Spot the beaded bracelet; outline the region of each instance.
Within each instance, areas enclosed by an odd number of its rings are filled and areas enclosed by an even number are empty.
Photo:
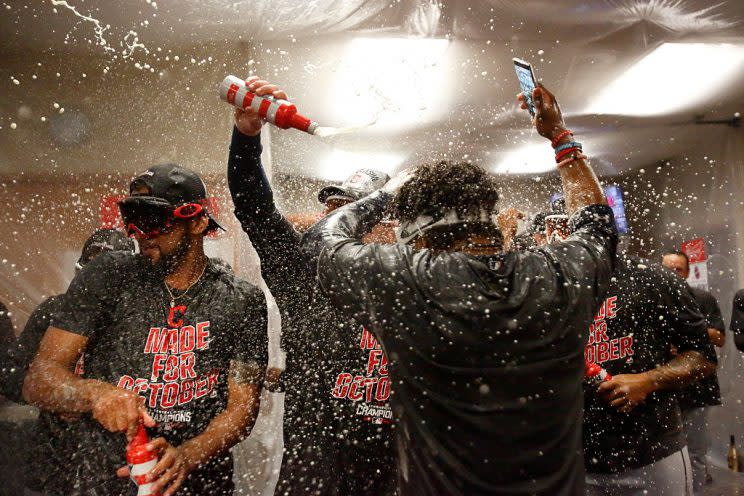
[[[581,143],[572,141],[572,142],[565,143],[555,147],[555,153],[565,150],[569,148],[577,148],[582,149],[582,145]]]
[[[561,140],[567,136],[572,135],[572,131],[568,130],[564,130],[552,139],[551,143],[554,149],[555,148]]]

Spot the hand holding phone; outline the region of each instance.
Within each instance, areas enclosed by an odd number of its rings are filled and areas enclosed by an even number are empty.
[[[532,66],[527,62],[518,58],[514,58],[515,71],[525,98],[528,110],[531,116],[535,117],[535,108],[532,99],[533,90],[537,87],[537,83]]]

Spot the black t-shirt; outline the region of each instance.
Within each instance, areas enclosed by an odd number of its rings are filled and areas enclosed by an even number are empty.
[[[404,245],[361,244],[362,234],[380,220],[390,196],[380,192],[336,211],[307,231],[304,241],[308,250],[318,254],[318,273],[321,285],[336,306],[374,330],[388,355],[394,415],[398,421],[397,440],[399,448],[400,492],[404,495],[477,495],[481,494],[567,496],[583,494],[584,474],[581,451],[581,429],[583,354],[587,332],[586,327],[609,284],[617,239],[611,209],[599,204],[584,209],[574,219],[575,232],[564,244],[482,258],[460,253],[437,253]]]
[[[744,289],[737,291],[733,299],[732,314],[730,328],[734,336],[736,346],[740,351],[744,351]]]
[[[681,409],[684,410],[709,406],[721,405],[720,387],[716,373],[714,375],[704,378],[687,388],[679,392],[678,399]],[[706,321],[707,328],[713,328],[725,333],[725,326],[719,306],[714,296],[709,292],[702,289],[690,286],[690,290]],[[714,352],[716,348],[712,348]]]
[[[178,311],[172,312],[163,279],[153,273],[151,263],[141,255],[113,252],[100,255],[83,269],[70,284],[55,322],[59,328],[88,337],[85,353],[84,376],[136,391],[142,396],[148,412],[159,425],[149,431],[150,438],[162,436],[176,446],[202,432],[227,403],[227,374],[230,361],[236,360],[265,367],[267,360],[266,305],[261,291],[209,261],[202,277],[185,296],[177,300]],[[115,471],[125,462],[125,441],[124,434],[107,432],[88,414],[66,429],[66,436],[78,443],[79,448],[68,463],[67,470],[75,479],[75,491],[68,487],[69,494],[131,494],[131,482],[116,478]],[[191,495],[214,494],[232,494],[232,460],[228,454],[213,459],[189,476],[179,494]]]
[[[705,322],[685,282],[673,273],[656,264],[628,256],[621,256],[610,287],[590,327],[588,344],[585,351],[587,361],[600,364],[612,375],[641,373],[672,360],[672,346],[680,352],[692,350],[699,351],[709,358],[710,349]],[[585,386],[584,453],[587,471],[595,473],[616,473],[650,464],[682,448],[685,443],[681,431],[681,423],[678,405],[673,391],[656,391],[629,413],[621,413],[597,395],[595,388]]]

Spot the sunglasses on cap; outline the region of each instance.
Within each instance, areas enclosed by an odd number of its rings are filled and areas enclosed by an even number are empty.
[[[177,220],[186,220],[194,218],[201,214],[204,210],[203,206],[198,203],[188,203],[175,207],[165,200],[153,197],[141,197],[133,196],[119,202],[119,207],[128,237],[136,235],[145,239],[151,238],[170,231]]]

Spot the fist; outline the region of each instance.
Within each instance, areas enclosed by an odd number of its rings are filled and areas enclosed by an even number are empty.
[[[146,426],[155,426],[154,422],[146,413],[142,404],[142,398],[134,392],[107,385],[107,387],[97,394],[92,406],[91,414],[105,429],[111,432],[125,432],[128,438],[132,438],[136,433],[139,422],[143,419]]]
[[[263,121],[257,111],[252,108],[244,110],[238,108],[235,111],[235,125],[239,131],[243,134],[251,136],[255,136],[260,133]],[[269,95],[279,99],[287,99],[287,94],[277,86],[264,80],[260,80],[257,76],[253,76],[245,80],[249,90],[259,96],[265,96]]]
[[[565,124],[563,120],[562,113],[555,96],[540,83],[533,91],[532,99],[535,107],[535,116],[533,120],[535,127],[540,135],[551,140],[558,134],[565,129]],[[528,109],[525,96],[521,92],[518,96],[518,100],[522,109]]]
[[[613,377],[611,380],[601,383],[598,388],[598,393],[612,406],[622,412],[627,413],[645,400],[648,395],[654,391],[653,383],[650,379],[647,374],[641,373],[637,374],[621,374]]]

